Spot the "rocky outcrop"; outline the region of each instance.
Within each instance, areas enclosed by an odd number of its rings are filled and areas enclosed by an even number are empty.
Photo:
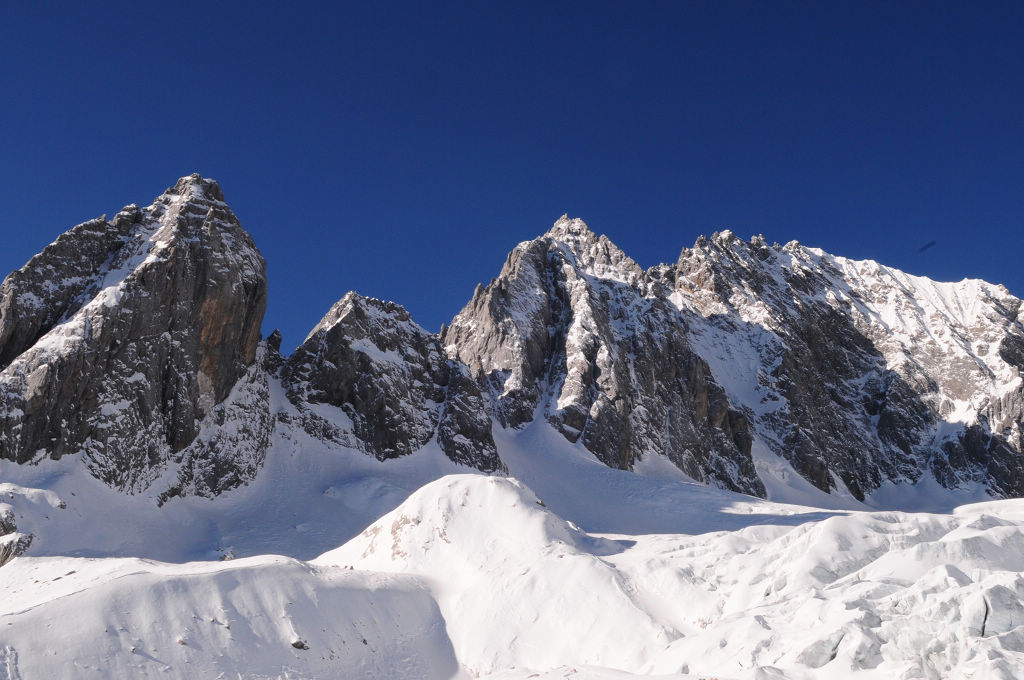
[[[762,496],[765,490],[755,472],[751,455],[752,439],[745,414],[732,407],[702,358],[692,351],[681,314],[667,300],[666,289],[604,237],[593,234],[582,221],[563,218],[543,237],[519,245],[510,255],[500,275],[486,287],[478,287],[472,300],[444,331],[442,340],[448,353],[466,364],[489,396],[496,416],[505,426],[518,427],[540,413],[570,441],[579,441],[608,466],[628,469],[645,456],[664,455],[694,479]]]
[[[1004,288],[979,281],[938,283],[865,261],[850,261],[793,243],[769,246],[761,237],[745,242],[725,231],[684,250],[675,266],[659,268],[658,275],[675,288],[673,299],[686,314],[693,341],[717,375],[726,376],[734,398],[744,404],[754,420],[754,429],[772,451],[788,460],[799,473],[825,492],[844,488],[859,500],[885,482],[916,482],[928,473],[949,489],[972,483],[985,484],[996,495],[1022,496],[1022,366],[1015,351],[1024,337],[1019,302]]]
[[[467,306],[437,335],[420,328],[402,306],[350,293],[337,302],[290,357],[280,355],[281,333],[259,342],[266,294],[265,262],[212,181],[195,175],[182,179],[148,207],[128,206],[111,219],[99,218],[74,227],[0,284],[0,458],[22,463],[80,453],[93,475],[128,493],[154,488],[161,502],[178,495],[212,496],[254,479],[276,434],[295,442],[293,424],[321,440],[390,460],[436,444],[451,460],[487,472],[504,471],[492,434],[492,422],[518,429],[538,417],[610,467],[631,469],[649,457],[663,456],[695,480],[756,495],[767,493],[759,474],[770,474],[782,460],[819,489],[864,498],[885,483],[914,483],[929,475],[948,488],[983,485],[995,495],[1024,496],[1024,304],[1004,288],[977,281],[938,283],[871,263],[851,261],[792,243],[782,246],[722,232],[684,249],[676,263],[643,269],[606,238],[595,234],[581,221],[563,217],[545,234],[514,248],[497,278],[477,288]],[[281,381],[288,404],[271,399]]]
[[[34,538],[32,534],[19,532],[15,521],[14,512],[4,504],[0,504],[0,566],[25,553],[31,545]]]
[[[194,495],[210,497],[253,480],[263,465],[271,440],[276,419],[271,409],[269,374],[265,367],[273,360],[268,358],[276,353],[265,343],[261,343],[254,362],[237,382],[227,398],[215,406],[202,422],[200,431],[195,440],[174,458],[178,464],[177,480],[159,494],[161,504],[171,497]]]
[[[80,224],[59,237],[20,269],[10,274],[0,285],[0,369],[4,368],[63,319],[72,315],[87,302],[86,291],[95,285],[96,279],[123,246],[133,225],[134,212],[127,209],[109,222],[103,217]]]
[[[492,421],[489,410],[478,385],[471,377],[466,367],[456,360],[450,360],[444,402],[441,406],[437,432],[437,440],[444,453],[454,462],[486,472],[505,471],[505,466],[500,460],[492,435]]]
[[[227,397],[255,360],[266,296],[265,266],[262,256],[227,205],[217,183],[194,174],[179,181],[147,208],[128,206],[109,221],[100,218],[70,230],[0,286],[0,366],[0,457],[20,462],[81,452],[95,475],[112,486],[132,492],[144,489],[170,464],[177,464],[200,433],[204,422]],[[227,484],[235,483],[231,474],[217,474]]]
[[[300,410],[304,428],[312,435],[364,450],[382,460],[410,454],[428,444],[437,435],[440,447],[454,461],[492,472],[501,467],[477,384],[463,377],[461,367],[452,365],[441,350],[437,337],[416,324],[402,306],[350,292],[337,302],[290,357],[282,368],[282,379],[291,402]],[[335,409],[325,413],[323,406]]]

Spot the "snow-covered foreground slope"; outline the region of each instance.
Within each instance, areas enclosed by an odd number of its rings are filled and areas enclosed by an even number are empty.
[[[17,558],[0,570],[0,678],[100,677],[391,678],[624,678],[636,675],[675,678],[1016,678],[1024,669],[1024,500],[970,505],[945,514],[828,511],[775,504],[678,480],[658,479],[610,469],[577,451],[556,448],[537,453],[563,477],[543,477],[512,455],[509,462],[545,489],[538,498],[521,480],[472,474],[447,475],[428,483],[399,504],[403,474],[407,485],[444,459],[440,452],[416,454],[390,480],[318,480],[329,489],[365,490],[356,507],[398,506],[340,546],[308,562],[274,556],[175,564],[142,559],[45,556]],[[282,512],[298,513],[299,505],[266,508],[263,545],[250,536],[260,518],[242,511],[261,489],[233,491],[236,508],[234,535],[260,545],[296,548],[304,531],[280,538]],[[330,518],[299,517],[316,545],[333,521],[350,530],[358,521],[336,505]],[[53,494],[34,494],[30,498],[53,518],[73,510],[78,494],[62,510]],[[505,451],[543,443],[545,427],[499,444]],[[571,474],[587,483],[590,498],[556,493]],[[190,547],[172,535],[148,534],[154,546],[164,539],[186,554]],[[16,506],[29,496],[8,486],[4,497]],[[320,493],[314,508],[326,513],[333,495]],[[49,547],[69,537],[54,533]],[[176,517],[189,520],[184,502]]]
[[[319,569],[285,557],[263,557],[232,561],[175,565],[132,559],[20,558],[6,567],[0,591],[3,611],[0,635],[0,678],[206,678],[229,677],[260,678],[451,678],[459,672],[439,609],[421,580],[401,576]]]
[[[34,540],[25,555],[0,568],[0,679],[65,677],[424,678],[796,678],[1019,678],[1024,666],[1024,501],[998,501],[937,513],[871,512],[851,499],[824,494],[793,474],[774,493],[820,507],[775,503],[697,484],[660,457],[649,457],[632,472],[608,468],[580,443],[571,444],[541,418],[516,431],[495,427],[495,442],[511,477],[466,474],[433,443],[409,456],[385,462],[308,436],[300,428],[276,427],[263,472],[251,483],[214,498],[171,498],[159,508],[153,496],[126,496],[94,479],[72,456],[27,467],[0,462],[0,512]],[[293,415],[278,384],[270,382],[272,407]]]
[[[1024,561],[1024,503],[1016,501],[965,507],[952,514],[856,513],[798,525],[757,525],[736,531],[691,535],[591,535],[560,519],[525,487],[513,480],[449,477],[427,486],[348,544],[319,558],[315,563],[421,576],[435,594],[458,658],[474,676],[519,669],[518,677],[560,666],[605,668],[639,674],[690,674],[699,677],[783,678],[838,677],[1017,677],[1024,668],[1024,580],[1018,571]],[[698,496],[697,517],[708,513]]]

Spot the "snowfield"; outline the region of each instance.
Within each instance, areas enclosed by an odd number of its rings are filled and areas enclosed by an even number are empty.
[[[864,678],[1020,678],[1024,667],[1024,499],[978,503],[936,513],[868,511],[850,499],[821,496],[832,507],[816,508],[765,501],[696,484],[652,460],[637,473],[614,471],[540,421],[519,431],[494,430],[511,478],[464,473],[435,447],[383,464],[362,454],[279,433],[256,482],[215,499],[173,499],[159,509],[151,498],[125,496],[92,479],[75,460],[45,461],[31,467],[3,463],[0,503],[35,540],[27,554],[0,568],[0,678],[377,678],[388,679],[719,678],[757,679]],[[807,489],[794,487],[792,497],[806,497]]]

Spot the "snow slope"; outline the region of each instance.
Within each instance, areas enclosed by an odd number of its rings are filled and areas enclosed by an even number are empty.
[[[161,563],[133,558],[20,557],[5,567],[0,590],[0,669],[1,677],[222,677],[523,678],[540,677],[895,678],[1019,678],[1024,660],[1024,501],[1002,501],[966,506],[950,514],[842,513],[795,523],[785,509],[751,499],[749,509],[725,492],[714,509],[701,494],[676,509],[695,518],[694,534],[590,534],[558,516],[518,480],[474,474],[447,476],[427,485],[346,544],[308,563],[273,555],[222,562]],[[706,532],[708,517],[731,512],[746,520],[746,528]]]
[[[1024,666],[1024,579],[1018,571],[1024,559],[1024,502],[1010,501],[965,507],[953,514],[855,513],[797,525],[753,525],[737,531],[690,535],[589,535],[559,518],[516,480],[450,477],[425,487],[350,543],[317,559],[316,564],[420,575],[435,593],[458,657],[474,676],[517,668],[523,677],[566,664],[643,674],[692,674],[700,677],[777,678],[852,677],[1017,677]],[[698,496],[695,515],[706,514]]]
[[[193,678],[242,677],[248,678],[315,677],[452,678],[459,672],[439,609],[421,581],[404,576],[316,569],[307,564],[285,557],[263,557],[232,561],[173,565],[134,559],[21,558],[5,567],[5,578],[0,587],[3,611],[0,636],[0,678],[114,678],[165,677]]]
[[[671,467],[651,464],[635,473],[609,469],[541,421],[514,432],[497,429],[497,442],[514,478],[462,473],[435,447],[383,464],[361,453],[279,435],[267,456],[268,474],[217,499],[173,499],[157,510],[149,499],[124,496],[101,485],[83,486],[72,460],[2,470],[23,476],[0,490],[20,522],[39,536],[29,551],[0,570],[0,678],[98,677],[393,678],[793,678],[1016,678],[1024,666],[1024,500],[995,501],[933,514],[822,509],[774,503],[692,483]],[[243,555],[282,553],[221,561],[186,561],[217,556],[211,545]],[[31,491],[33,480],[50,490]]]

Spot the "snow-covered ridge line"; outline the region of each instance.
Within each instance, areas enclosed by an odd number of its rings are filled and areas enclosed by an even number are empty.
[[[917,483],[923,476],[935,476],[946,488],[982,484],[998,494],[1020,495],[1021,407],[1024,331],[1021,322],[1021,301],[1002,287],[975,280],[941,284],[868,261],[854,261],[795,244],[769,246],[760,236],[745,242],[728,233],[699,240],[693,249],[684,250],[675,269],[676,290],[671,299],[692,320],[694,337],[717,374],[729,375],[726,390],[759,417],[761,436],[806,475],[822,463],[835,472],[828,449],[838,442],[815,441],[813,422],[799,414],[824,406],[832,423],[847,423],[844,438],[877,453],[858,466],[875,472],[838,470],[840,481],[819,477],[819,487],[851,488],[856,495],[869,493],[884,480]],[[799,393],[812,379],[826,382],[811,401]],[[802,440],[792,429],[794,417],[811,436]],[[724,356],[745,356],[746,370]]]
[[[759,495],[803,497],[811,488],[862,501],[886,484],[911,485],[935,480],[942,488],[1013,496],[1024,493],[1021,428],[1024,345],[1020,301],[1003,289],[979,282],[937,284],[871,263],[849,261],[797,243],[771,246],[758,236],[745,243],[729,231],[702,238],[674,264],[645,269],[579,219],[563,216],[541,237],[516,245],[499,274],[437,336],[421,328],[400,305],[348,293],[331,308],[290,358],[279,355],[279,335],[248,384],[255,388],[278,376],[300,415],[297,423],[281,423],[385,459],[411,454],[436,438],[453,459],[490,472],[503,469],[490,422],[518,429],[538,416],[607,465],[626,469],[668,463],[700,482]],[[218,440],[207,420],[254,364],[265,289],[262,259],[226,204],[217,184],[196,175],[184,178],[146,209],[127,209],[114,218],[117,246],[93,268],[94,283],[81,308],[67,305],[64,319],[44,318],[46,286],[17,291],[40,320],[4,344],[11,322],[0,323],[0,354],[15,352],[7,414],[7,456],[20,460],[84,451],[95,473],[137,493],[186,460],[206,481],[184,480],[168,489],[218,489],[251,479],[264,435],[242,446],[248,453],[225,472],[218,454],[204,464],[185,450],[201,431]],[[50,364],[78,360],[91,351],[122,352],[115,309],[143,303],[166,271],[195,257],[208,258],[219,282],[191,281],[207,299],[167,320],[182,336],[153,328],[167,348],[137,347],[141,364],[107,382],[95,399],[95,419],[88,439],[69,437],[60,418],[26,435],[40,389],[60,382]],[[196,381],[186,392],[195,407],[141,416],[138,398],[173,356],[175,380]],[[139,452],[113,463],[101,448],[126,437]],[[276,421],[262,397],[252,402],[255,423]],[[245,310],[227,339],[220,331],[232,307]],[[156,434],[167,446],[154,451],[142,438]]]
[[[498,421],[515,427],[532,417],[535,404],[551,398],[544,415],[572,441],[581,436],[605,463],[628,467],[650,455],[666,455],[694,477],[732,488],[756,489],[707,453],[696,464],[683,452],[669,454],[670,442],[695,439],[683,431],[665,438],[628,434],[629,444],[607,443],[661,418],[636,405],[637,396],[662,388],[638,378],[637,348],[688,342],[709,366],[709,380],[725,389],[727,405],[751,418],[761,480],[780,493],[789,467],[821,490],[863,499],[885,483],[914,484],[934,477],[941,486],[971,493],[980,486],[999,496],[1024,494],[1021,427],[1024,342],[1020,300],[1001,287],[973,281],[942,285],[867,261],[855,262],[794,243],[770,246],[759,236],[746,243],[727,230],[698,240],[692,249],[684,249],[677,263],[643,270],[609,241],[591,231],[583,221],[562,216],[545,235],[516,246],[498,277],[475,291],[473,299],[443,332],[444,349],[466,363],[491,394]],[[600,395],[637,415],[627,426],[605,406]],[[747,439],[742,425],[728,436]]]

